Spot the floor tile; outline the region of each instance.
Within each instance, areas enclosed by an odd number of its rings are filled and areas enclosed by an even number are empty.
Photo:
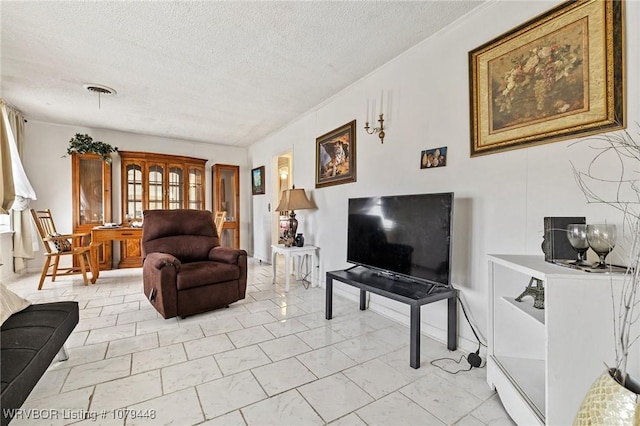
[[[104,342],[98,344],[67,348],[67,352],[69,357],[66,361],[59,361],[58,356],[53,360],[48,369],[51,370],[68,368],[104,359],[107,351],[108,343]]]
[[[395,349],[394,347],[387,342],[377,339],[370,334],[366,334],[333,345],[352,359],[359,363],[365,362],[387,353]]]
[[[218,367],[213,356],[208,356],[163,368],[161,369],[163,390],[164,394],[191,387],[217,379],[222,377],[222,373]]]
[[[444,426],[445,424],[414,402],[402,394],[395,392],[382,398],[363,408],[359,409],[356,413],[361,418],[370,426],[405,425]]]
[[[245,304],[244,306],[248,311],[253,313],[258,312],[270,310],[278,307],[278,305],[271,300],[263,300]]]
[[[49,370],[45,372],[27,398],[33,400],[44,398],[60,393],[62,387],[70,371],[70,368],[65,368],[63,369]]]
[[[128,376],[130,374],[131,358],[130,354],[118,357],[84,364],[72,368],[62,389],[63,392],[88,386]]]
[[[255,345],[216,354],[214,356],[221,370],[225,376],[253,368],[270,363],[268,356],[257,346]]]
[[[325,377],[353,366],[357,363],[337,349],[330,346],[299,355],[296,357],[318,377]]]
[[[247,328],[227,333],[228,337],[232,342],[238,348],[256,344],[262,342],[273,339],[274,335],[267,330],[264,326],[254,326],[256,327]]]
[[[235,318],[222,319],[224,320],[218,319],[205,321],[200,323],[200,326],[206,336],[211,336],[229,332],[242,329],[243,325]]]
[[[143,335],[130,337],[111,341],[107,351],[107,358],[110,358],[126,354],[143,351],[150,349],[156,348],[159,346],[157,333],[151,333]]]
[[[303,396],[314,408],[327,423],[356,410],[365,405],[370,403],[375,400],[346,377],[343,374],[339,373],[302,386],[298,389]]]
[[[184,342],[183,345],[187,354],[188,359],[192,360],[198,358],[223,352],[235,349],[235,347],[225,333],[204,338]]]
[[[391,393],[412,382],[414,379],[404,375],[378,359],[374,359],[365,363],[355,366],[343,371],[343,374],[374,398],[379,399]]]
[[[260,343],[258,346],[263,350],[272,361],[277,361],[307,352],[311,351],[312,348],[295,335],[291,335]]]
[[[286,305],[279,308],[266,311],[271,315],[278,320],[281,320],[295,317],[305,315],[307,312],[300,307],[295,305]]]
[[[237,410],[232,412],[201,423],[199,426],[246,426],[246,423],[239,410]]]
[[[327,346],[344,341],[346,338],[329,327],[319,327],[317,328],[297,333],[298,337],[303,340],[306,344],[315,349]]]
[[[270,333],[276,337],[281,337],[299,332],[308,330],[309,328],[295,318],[281,320],[270,324],[265,324],[264,326]]]
[[[203,384],[196,387],[206,418],[210,419],[230,412],[267,398],[267,396],[258,382],[250,372],[246,371]]]
[[[249,426],[258,425],[262,426],[301,425],[307,425],[309,426],[325,424],[322,420],[316,413],[312,407],[304,400],[297,391],[293,390],[287,392],[265,400],[251,405],[241,410]]]
[[[122,338],[131,337],[135,335],[135,324],[125,324],[121,325],[91,330],[86,340],[86,344],[94,344],[98,343],[107,342],[111,340],[122,339]]]
[[[159,370],[156,370],[133,375],[103,383],[96,385],[91,406],[92,411],[112,410],[115,408],[123,408],[136,403],[158,397],[162,395],[162,387]]]
[[[179,328],[175,329],[163,330],[158,331],[158,334],[160,346],[165,346],[177,343],[198,339],[204,337],[204,334],[198,324],[183,325],[181,324]]]
[[[247,328],[255,326],[260,325],[276,322],[276,318],[272,316],[269,312],[265,311],[250,313],[243,314],[236,316],[236,320],[237,320],[241,323],[243,327]]]
[[[42,411],[48,413],[55,409],[56,418],[50,418],[45,423],[51,425],[61,425],[80,420],[68,418],[89,411],[90,400],[93,391],[93,387],[87,387],[85,388],[66,392],[35,400],[26,400],[20,410],[25,416],[32,412],[38,412]],[[11,426],[20,426],[27,425],[42,424],[43,422],[36,420],[17,417],[11,421]],[[65,412],[69,413],[65,416]]]
[[[452,424],[464,417],[467,413],[480,405],[482,401],[463,389],[456,386],[434,374],[430,374],[400,389],[400,392],[430,412],[445,424]]]
[[[80,320],[74,331],[96,330],[97,328],[111,327],[116,325],[117,315],[110,315],[108,316],[103,316],[88,318],[84,318]]]
[[[140,321],[136,323],[136,334],[139,335],[164,330],[175,329],[179,327],[179,325],[176,318],[167,319],[161,318],[152,319],[144,321]]]
[[[182,344],[176,344],[174,345],[166,346],[135,353],[132,354],[131,374],[134,374],[159,368],[164,367],[186,361],[187,360],[185,351]]]
[[[124,324],[133,323],[141,321],[157,319],[159,314],[153,309],[142,309],[138,311],[125,312],[118,314],[117,318],[117,322],[119,325]]]
[[[500,397],[496,394],[471,412],[472,417],[487,425],[494,425],[515,426],[515,424],[505,411],[500,401]]]
[[[126,426],[145,425],[151,425],[155,426],[168,425],[193,425],[201,422],[205,419],[200,406],[198,397],[194,388],[189,388],[183,390],[127,407],[129,412],[126,421]]]
[[[104,306],[102,309],[101,315],[113,315],[123,313],[125,312],[138,311],[140,306],[140,301],[135,301],[131,302],[114,304],[109,306]]]
[[[295,358],[290,358],[276,362],[252,369],[251,371],[269,396],[272,396],[313,381],[317,379],[302,363]]]

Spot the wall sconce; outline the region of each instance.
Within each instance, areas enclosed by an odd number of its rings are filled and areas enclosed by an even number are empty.
[[[375,134],[377,132],[382,144],[384,141],[385,134],[384,129],[384,124],[383,126],[384,121],[382,112],[379,116],[378,123],[379,121],[379,127],[370,128],[368,120],[367,122],[366,122],[364,127],[365,131],[369,134]]]
[[[369,100],[367,100],[366,116],[366,120],[364,128],[368,134],[374,134],[378,133],[378,137],[380,138],[381,143],[384,143],[385,132],[384,131],[383,96],[384,92],[382,92],[380,99],[380,113],[378,119],[379,127],[373,127],[373,128],[369,126]]]

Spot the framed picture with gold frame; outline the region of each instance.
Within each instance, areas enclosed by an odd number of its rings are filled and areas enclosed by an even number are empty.
[[[565,2],[539,16],[469,52],[471,157],[624,128],[625,119],[623,39],[624,1],[579,0]]]
[[[356,119],[346,124],[321,136],[316,139],[316,178],[315,187],[320,188],[328,186],[352,182],[356,182],[356,131],[355,133]]]

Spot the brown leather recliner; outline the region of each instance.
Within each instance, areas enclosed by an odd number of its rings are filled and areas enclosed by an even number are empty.
[[[227,306],[231,303],[245,298],[247,277],[247,251],[221,247],[211,212],[203,210],[179,210],[144,210],[142,244],[144,293],[152,304],[165,319],[179,316],[184,317]]]

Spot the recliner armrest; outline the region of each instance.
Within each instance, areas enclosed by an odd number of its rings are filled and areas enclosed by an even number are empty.
[[[245,256],[246,259],[247,254],[245,250],[239,249],[227,248],[229,247],[216,246],[210,250],[208,257],[210,261],[215,261],[224,263],[238,265],[240,256]]]
[[[144,261],[145,265],[148,265],[156,269],[160,269],[167,265],[171,265],[175,267],[177,273],[180,269],[181,263],[179,259],[172,255],[167,253],[157,252],[152,252],[147,255]]]

